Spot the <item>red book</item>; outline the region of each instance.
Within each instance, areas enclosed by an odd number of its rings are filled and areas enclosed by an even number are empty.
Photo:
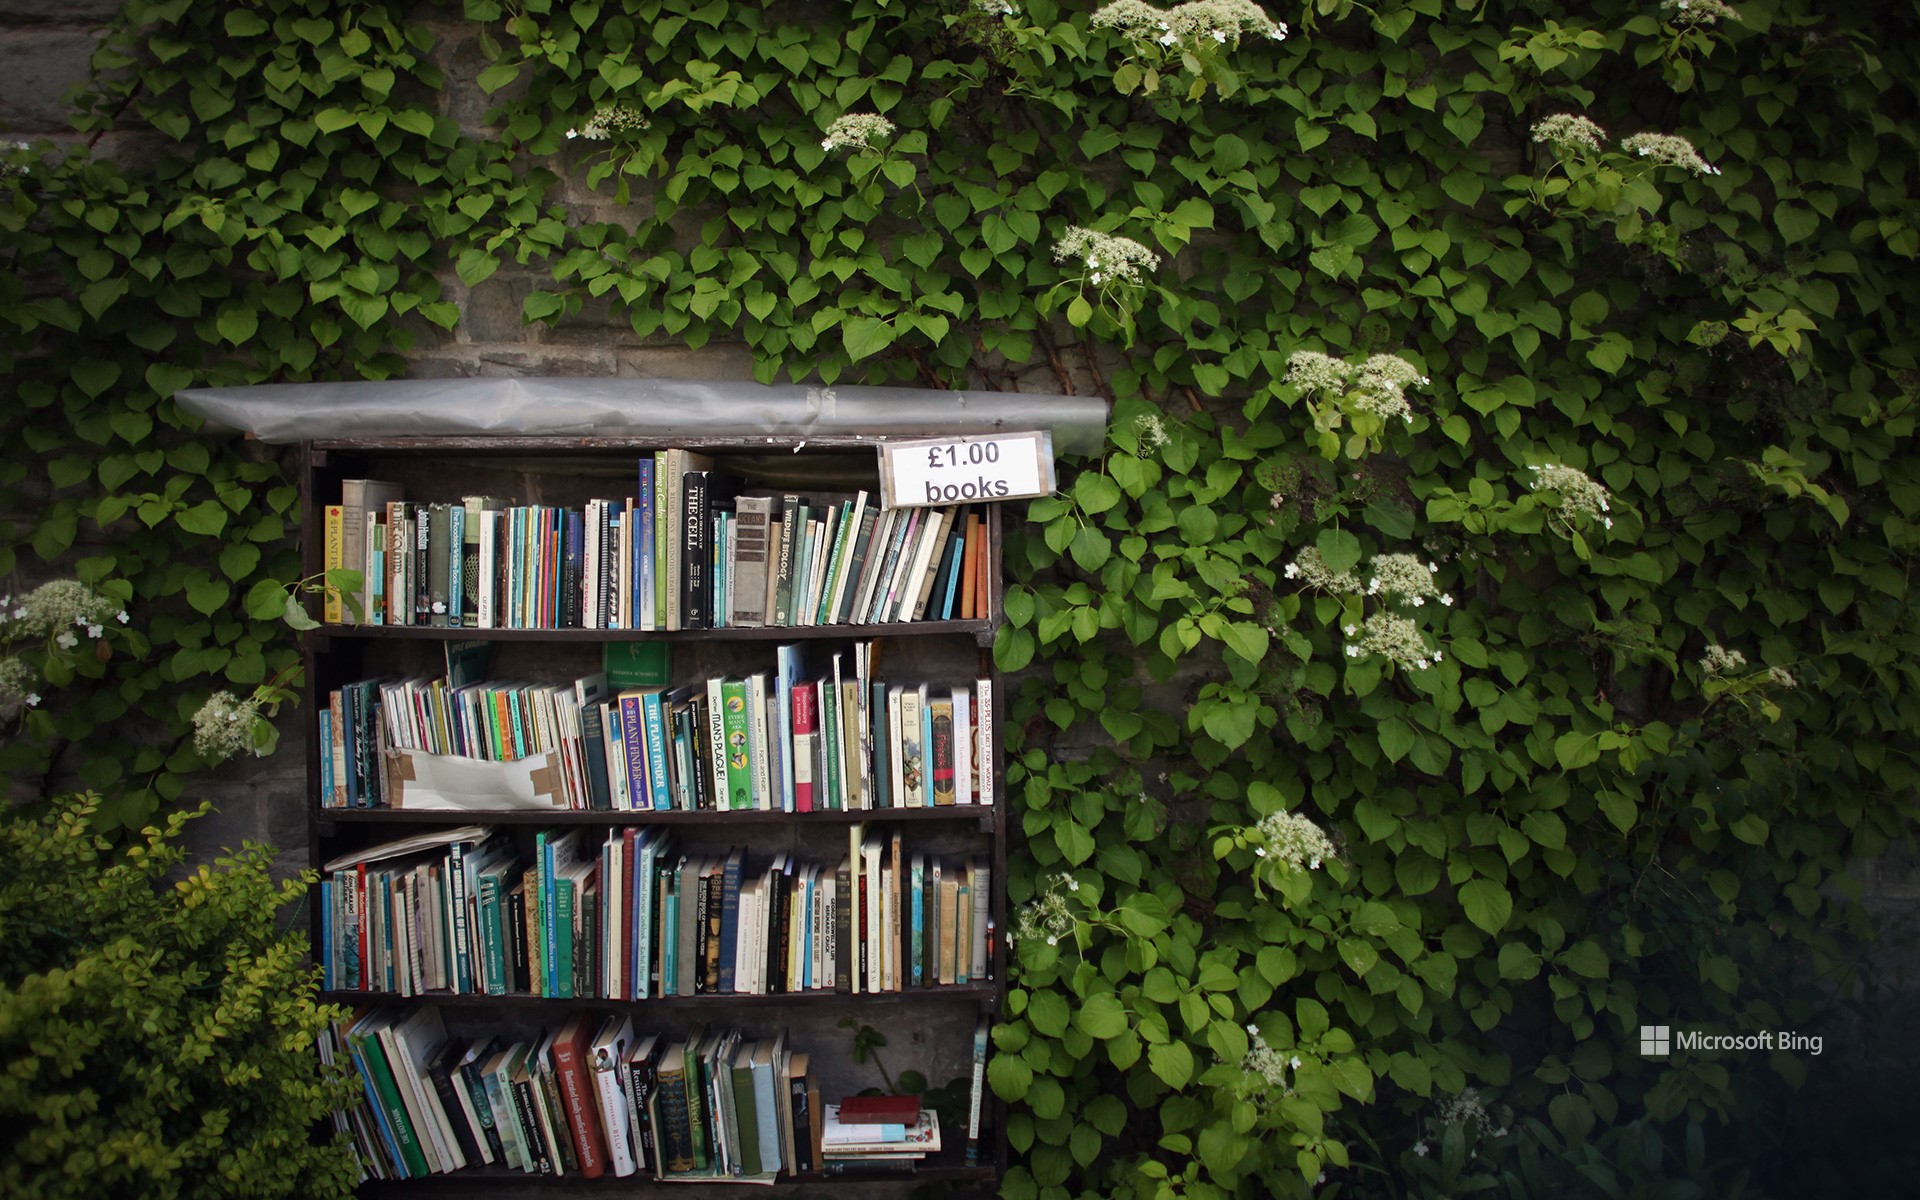
[[[604,1174],[606,1158],[604,1139],[594,1099],[596,1087],[590,1073],[591,1044],[594,1030],[591,1016],[577,1013],[561,1031],[553,1044],[554,1066],[582,1178],[598,1178]]]
[[[838,1119],[843,1124],[917,1124],[920,1113],[919,1097],[911,1095],[883,1095],[879,1096],[849,1096],[841,1101],[838,1108]]]
[[[813,683],[796,683],[791,693],[793,740],[793,772],[796,812],[812,812],[814,807],[814,778],[815,744],[818,734],[817,694]]]

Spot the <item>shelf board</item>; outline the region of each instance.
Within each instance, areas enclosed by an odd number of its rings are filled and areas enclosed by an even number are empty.
[[[498,811],[394,809],[321,809],[315,816],[320,823],[412,824],[583,825],[591,826],[658,825],[690,825],[720,827],[737,824],[791,823],[796,824],[843,825],[862,821],[885,822],[954,822],[994,820],[999,806],[970,804],[922,808],[891,808],[822,811],[803,813],[758,810],[685,812],[681,811],[522,810]]]
[[[714,1188],[740,1188],[743,1194],[767,1195],[767,1186],[718,1180],[656,1181],[651,1175],[617,1178],[610,1173],[596,1180],[582,1180],[576,1176],[538,1175],[493,1166],[402,1181],[367,1182],[361,1190],[395,1195],[444,1194],[470,1194],[466,1189],[477,1184],[495,1185],[509,1183],[533,1187],[561,1187],[584,1191],[617,1187],[630,1191],[636,1188],[682,1189],[687,1195],[712,1195]],[[959,1182],[994,1182],[998,1173],[991,1163],[968,1167],[955,1158],[932,1156],[912,1172],[869,1171],[828,1176],[816,1171],[795,1176],[783,1175],[773,1186],[777,1188],[798,1184]]]
[[[691,642],[867,640],[903,636],[916,637],[965,635],[989,645],[999,623],[991,618],[947,621],[916,621],[875,624],[645,631],[626,629],[532,629],[330,624],[309,632],[312,636],[348,640],[493,641],[506,642],[593,643],[632,641]]]
[[[829,1007],[850,1002],[861,1005],[935,1001],[991,1002],[997,1000],[997,987],[990,981],[975,984],[912,988],[900,991],[855,994],[824,990],[757,995],[711,994],[654,997],[642,1000],[613,1000],[602,998],[552,998],[528,994],[486,995],[427,992],[408,997],[396,993],[333,990],[321,992],[322,1001],[349,1005],[376,1004],[431,1004],[440,1008],[493,1010],[524,1007],[546,1010],[672,1009],[747,1008],[789,1008],[796,1005]]]

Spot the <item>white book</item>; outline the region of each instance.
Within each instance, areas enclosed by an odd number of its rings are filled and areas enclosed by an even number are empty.
[[[770,765],[772,747],[767,719],[768,693],[767,689],[768,679],[766,673],[756,673],[747,678],[747,700],[749,724],[749,745],[751,785],[755,809],[769,811],[776,807]]]
[[[600,620],[601,582],[601,560],[603,552],[601,540],[601,517],[605,502],[600,500],[588,500],[584,510],[584,548],[582,564],[583,594],[583,628],[596,629],[603,627]]]
[[[712,794],[715,808],[721,810],[728,809],[727,764],[727,750],[725,728],[725,708],[721,690],[724,680],[718,677],[706,679],[707,705]]]
[[[995,802],[994,789],[995,774],[993,736],[994,716],[991,678],[982,678],[976,681],[975,690],[979,706],[979,719],[976,724],[978,753],[975,768],[980,804],[991,805]]]
[[[634,1040],[631,1018],[615,1017],[603,1023],[590,1049],[589,1061],[598,1095],[598,1113],[607,1149],[607,1159],[616,1177],[630,1176],[636,1172],[635,1147],[631,1144],[627,1096],[622,1076],[627,1052]]]
[[[846,603],[846,598],[853,583],[851,577],[854,552],[858,534],[868,503],[868,493],[862,489],[857,494],[846,520],[844,541],[836,564],[837,572],[832,595],[829,599],[827,610],[830,620],[836,620]]]
[[[892,685],[888,692],[887,730],[889,739],[890,793],[893,807],[906,807],[904,763],[904,731],[902,715],[904,688],[900,685]]]
[[[952,692],[953,714],[954,780],[956,805],[973,803],[972,770],[971,689],[965,685],[955,687]]]

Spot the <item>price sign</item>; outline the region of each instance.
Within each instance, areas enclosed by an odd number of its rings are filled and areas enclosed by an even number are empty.
[[[886,508],[947,505],[1043,496],[1054,490],[1055,474],[1050,430],[890,441],[879,445],[882,503]]]

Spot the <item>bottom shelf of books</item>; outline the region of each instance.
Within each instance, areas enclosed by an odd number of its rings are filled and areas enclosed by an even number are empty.
[[[950,1072],[952,1082],[913,1096],[866,1094],[883,1074],[853,1063],[853,1034],[810,1021],[803,1045],[783,1027],[699,1023],[661,1030],[625,1011],[572,1011],[558,1028],[490,1027],[430,1004],[361,1007],[321,1040],[323,1061],[347,1063],[363,1087],[359,1101],[335,1117],[336,1129],[350,1136],[363,1171],[364,1189],[413,1195],[491,1181],[576,1184],[592,1180],[746,1185],[904,1177],[989,1183],[998,1177],[990,1100],[983,1092],[988,1017],[977,1015],[972,1046],[924,1047],[934,1039],[902,1029],[894,1037],[905,1067],[921,1051],[927,1078]]]

